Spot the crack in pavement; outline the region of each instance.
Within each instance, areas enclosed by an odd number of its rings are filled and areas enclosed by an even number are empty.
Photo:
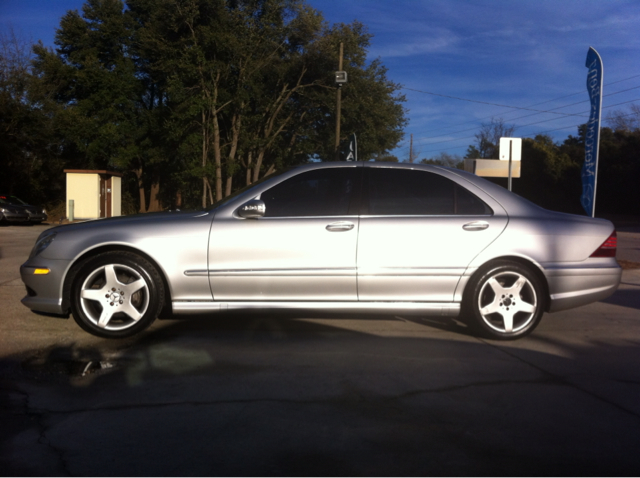
[[[15,415],[20,414],[26,417],[34,419],[36,428],[38,432],[37,444],[47,447],[57,457],[60,464],[59,469],[65,476],[72,476],[68,467],[68,463],[65,457],[65,453],[62,449],[55,447],[47,437],[47,431],[50,429],[45,424],[48,412],[30,406],[30,396],[28,392],[15,388],[6,388],[2,387],[0,391],[10,394],[19,395],[21,398],[19,408],[12,407],[5,410]]]
[[[58,410],[38,408],[33,409],[34,413],[49,415],[67,415],[108,411],[124,411],[146,409],[155,409],[179,406],[200,406],[219,405],[265,403],[308,404],[322,404],[340,402],[390,402],[421,395],[446,393],[471,388],[501,386],[519,384],[536,384],[571,385],[562,380],[544,378],[529,380],[503,380],[481,381],[467,384],[428,389],[418,389],[391,396],[380,396],[376,399],[365,398],[360,393],[354,401],[352,393],[346,400],[343,396],[336,396],[319,399],[293,399],[269,397],[260,398],[236,399],[206,400],[201,401],[193,400],[167,402],[147,403],[125,404],[99,407]]]
[[[640,413],[625,407],[605,397],[599,395],[574,383],[559,375],[553,373],[540,366],[528,361],[521,357],[497,345],[479,338],[480,341],[493,348],[519,361],[552,378],[558,383],[574,389],[600,401],[616,408],[636,418],[640,418]]]

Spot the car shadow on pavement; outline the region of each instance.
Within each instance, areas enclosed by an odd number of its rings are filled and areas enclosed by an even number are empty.
[[[635,286],[635,290],[633,289],[618,289],[613,295],[608,298],[601,301],[601,302],[640,310],[640,286]]]
[[[14,357],[0,358],[1,465],[7,475],[200,475],[253,476],[576,475],[637,475],[640,471],[634,452],[640,445],[640,417],[571,383],[572,370],[582,375],[594,352],[566,345],[562,354],[542,352],[523,348],[466,340],[466,327],[451,318],[377,317],[365,323],[235,315],[161,321],[132,339],[60,344]],[[415,323],[461,335],[438,334],[434,337],[406,335]],[[635,351],[619,346],[606,357],[630,357]],[[392,334],[378,335],[388,325]],[[636,379],[618,372],[616,378]]]
[[[419,317],[409,316],[401,316],[400,319],[420,325],[425,325],[429,327],[465,336],[475,336],[472,329],[467,325],[465,317],[450,318],[452,317],[430,316]]]
[[[245,317],[209,318],[161,323],[133,340],[97,342],[94,346],[53,346],[19,362],[22,379],[10,384],[5,377],[0,388],[3,469],[9,475],[176,475],[277,476],[544,475],[638,474],[640,470],[632,452],[640,445],[639,420],[575,388],[566,378],[554,377],[526,363],[552,364],[560,369],[581,368],[573,359],[538,351],[495,348],[478,341],[433,338],[381,336],[344,328],[337,322]],[[429,325],[446,330],[459,325],[430,319]],[[410,322],[424,324],[424,317]]]

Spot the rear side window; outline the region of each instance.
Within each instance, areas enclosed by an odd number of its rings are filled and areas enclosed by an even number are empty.
[[[368,204],[365,204],[364,214],[373,215],[395,215],[399,216],[416,215],[492,215],[492,211],[484,202],[472,193],[445,177],[429,172],[404,169],[376,168],[367,168],[367,174]]]
[[[265,202],[266,210],[265,217],[284,217],[339,216],[357,213],[352,204],[358,196],[357,192],[359,172],[360,168],[346,168],[322,169],[302,173],[286,180],[261,194],[261,200]]]

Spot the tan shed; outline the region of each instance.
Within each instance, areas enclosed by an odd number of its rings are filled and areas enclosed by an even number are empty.
[[[66,174],[66,194],[67,216],[70,220],[77,219],[91,219],[117,216],[121,216],[121,182],[122,174],[104,170],[63,170]]]

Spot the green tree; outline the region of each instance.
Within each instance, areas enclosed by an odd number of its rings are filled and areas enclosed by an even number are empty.
[[[55,39],[56,51],[37,45],[34,66],[44,96],[53,100],[52,113],[63,137],[62,154],[69,167],[121,170],[125,173],[126,184],[137,190],[141,212],[157,210],[168,204],[206,205],[231,193],[234,189],[254,181],[273,170],[315,158],[332,159],[335,125],[335,86],[333,82],[339,42],[345,43],[345,63],[351,79],[344,91],[342,131],[357,132],[361,159],[388,154],[400,139],[406,120],[398,85],[387,79],[385,68],[379,60],[365,61],[370,37],[362,23],[328,27],[321,14],[300,0],[126,0],[88,0],[81,12],[69,11],[63,18]]]
[[[394,94],[399,87],[386,79],[386,71],[378,60],[366,64],[366,49],[370,37],[362,24],[326,26],[321,14],[298,0],[249,0],[233,2],[194,0],[153,2],[155,7],[150,15],[149,0],[129,0],[129,7],[143,27],[139,31],[141,56],[148,58],[149,73],[158,83],[167,85],[172,127],[170,134],[180,146],[180,151],[193,159],[186,167],[191,177],[202,177],[202,204],[227,195],[236,187],[250,183],[277,168],[306,161],[311,157],[332,158],[335,126],[335,87],[331,81],[336,68],[338,46],[341,41],[345,43],[345,64],[350,76],[343,103],[343,131],[357,131],[361,158],[388,151],[399,141],[405,121],[401,97]],[[193,161],[197,150],[200,160]]]
[[[0,174],[0,191],[6,194],[15,194],[30,202],[51,205],[62,197],[63,191],[60,179],[62,175],[62,161],[59,154],[60,145],[59,138],[56,134],[56,125],[47,109],[49,105],[46,95],[41,94],[39,82],[32,74],[31,61],[31,44],[17,36],[12,28],[0,32],[0,158],[2,158],[2,174]]]
[[[548,209],[578,213],[580,190],[575,178],[579,176],[580,165],[576,162],[546,135],[538,135],[534,138],[524,138],[522,148],[521,178],[514,180],[513,191]]]
[[[162,208],[159,196],[160,170],[167,164],[153,141],[159,136],[152,118],[157,101],[139,74],[133,46],[133,36],[136,25],[124,10],[124,4],[119,0],[88,0],[83,7],[81,16],[77,11],[70,11],[62,19],[55,38],[56,52],[37,44],[34,49],[36,56],[35,65],[37,74],[50,90],[61,107],[56,113],[56,121],[61,125],[65,139],[65,154],[70,166],[95,169],[113,169],[134,173],[139,191],[140,212],[153,211]]]

